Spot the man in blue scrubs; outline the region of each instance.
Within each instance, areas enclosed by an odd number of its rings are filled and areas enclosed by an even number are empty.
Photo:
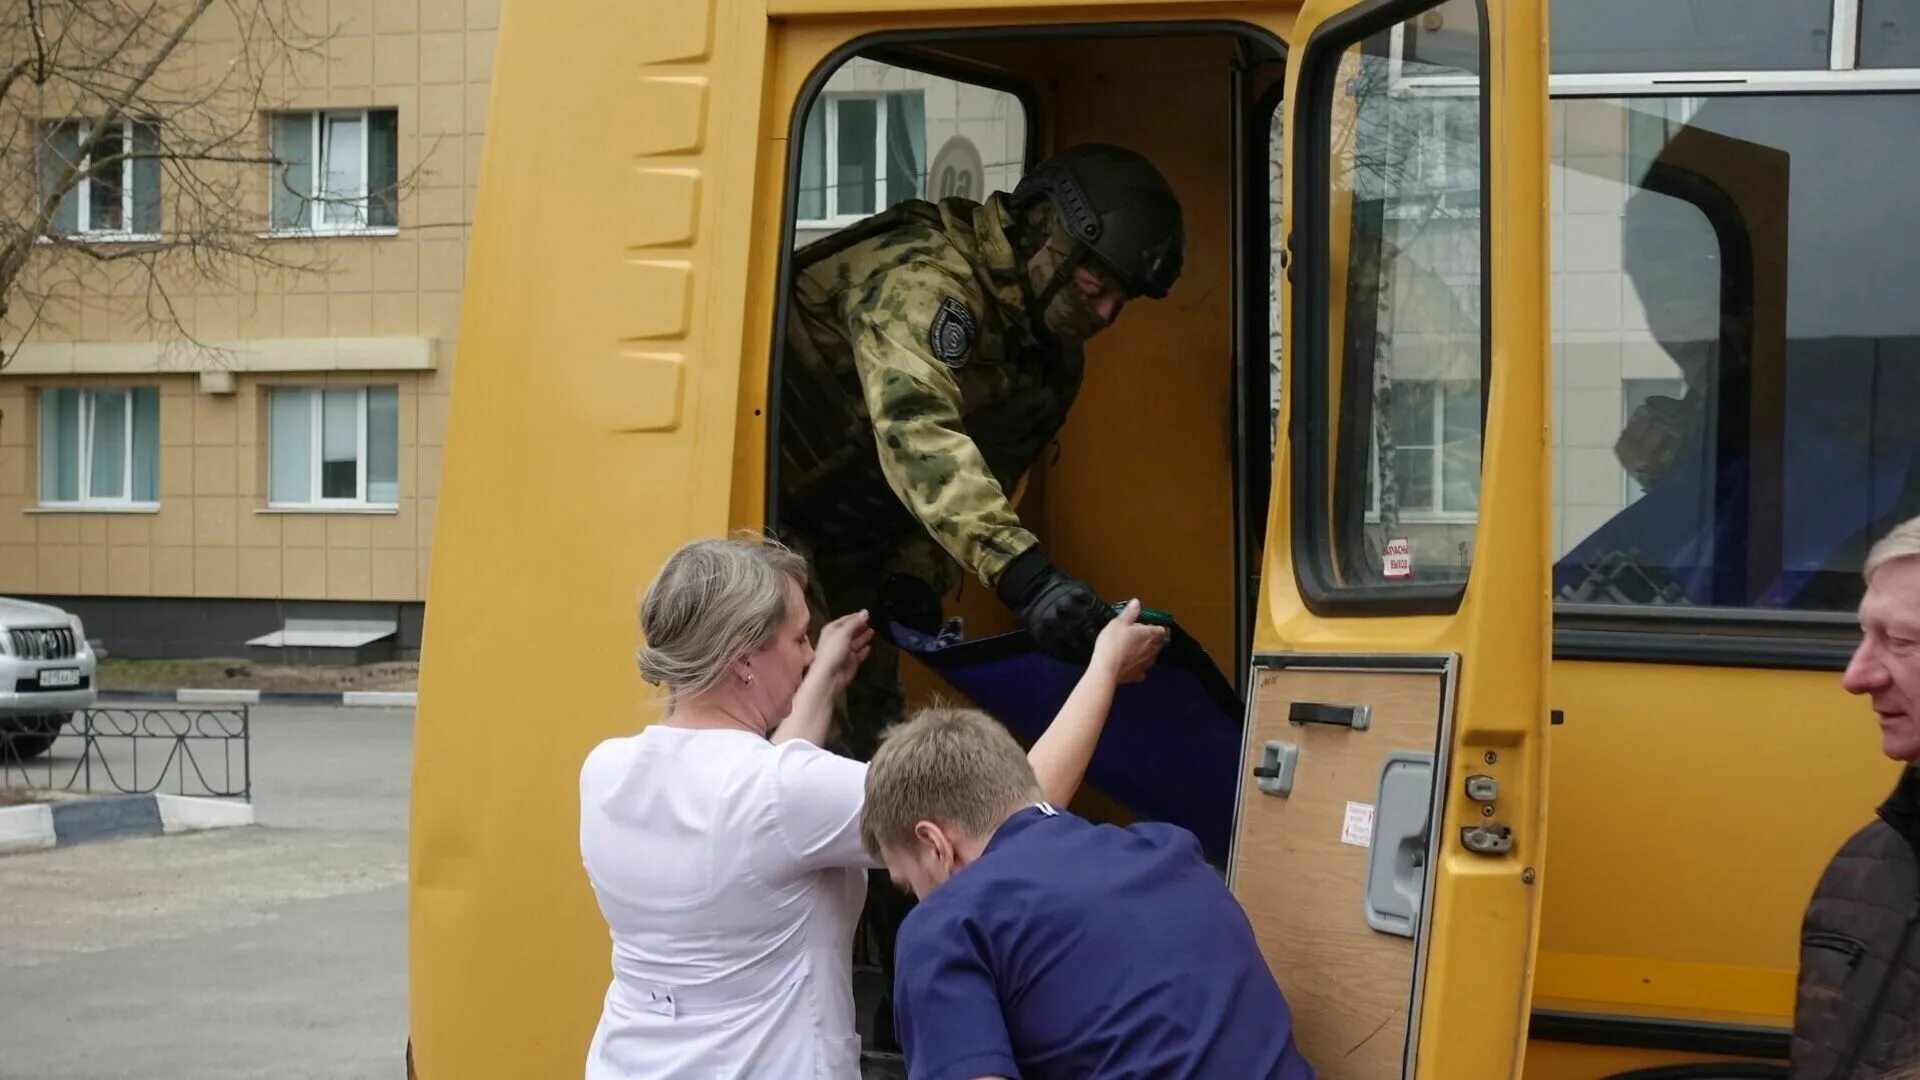
[[[1263,960],[1245,913],[1205,861],[1195,836],[1175,826],[1147,822],[1126,828],[1091,823],[1045,804],[1021,746],[993,719],[975,710],[933,708],[891,731],[874,757],[867,775],[862,839],[898,883],[921,899],[902,924],[896,952],[895,1021],[912,1080],[1003,1078],[1218,1077],[1311,1080],[1313,1073],[1293,1044],[1290,1011]]]

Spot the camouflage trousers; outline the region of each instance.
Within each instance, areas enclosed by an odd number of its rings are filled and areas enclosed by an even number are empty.
[[[824,623],[854,611],[867,610],[876,630],[870,653],[837,705],[829,738],[830,748],[861,761],[870,760],[885,730],[905,719],[906,693],[899,679],[899,650],[885,636],[881,621],[882,586],[897,574],[915,578],[930,588],[934,597],[943,596],[956,583],[959,570],[945,551],[924,532],[893,546],[876,545],[853,549],[782,531],[781,539],[809,561],[810,636],[816,641]]]
[[[781,539],[808,560],[809,568],[810,633],[815,639],[826,621],[857,610],[867,609],[876,629],[870,653],[836,706],[828,748],[861,761],[870,761],[884,731],[906,718],[906,695],[899,678],[899,650],[881,632],[883,585],[896,575],[908,575],[928,585],[934,597],[944,596],[957,580],[959,569],[932,538],[922,532],[896,545],[852,548],[781,530]],[[884,870],[870,872],[868,893],[856,937],[855,962],[877,969],[882,990],[866,1029],[869,1049],[892,1051],[899,1049],[893,1028],[891,989],[894,975],[894,948],[899,926],[915,902],[911,894],[893,885]]]

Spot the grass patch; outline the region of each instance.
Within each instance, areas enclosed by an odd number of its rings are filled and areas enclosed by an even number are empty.
[[[250,661],[233,659],[153,660],[111,658],[100,661],[97,671],[98,684],[103,693],[115,690],[224,689],[256,689],[266,691],[414,690],[417,686],[418,663],[398,662],[344,666],[258,664]]]

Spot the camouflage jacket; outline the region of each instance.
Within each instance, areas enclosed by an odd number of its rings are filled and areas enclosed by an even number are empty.
[[[1031,330],[1018,259],[1005,231],[1009,215],[999,194],[980,204],[960,199],[906,203],[799,251],[782,366],[780,523],[841,554],[890,548],[919,530],[931,535],[957,561],[991,586],[1011,559],[1037,542],[1012,510],[1007,494],[1060,429],[1081,384],[1080,351],[1038,344]]]

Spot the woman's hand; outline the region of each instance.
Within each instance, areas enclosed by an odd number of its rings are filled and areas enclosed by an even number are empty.
[[[867,611],[861,610],[828,622],[821,630],[807,677],[824,680],[823,689],[831,696],[837,696],[850,684],[857,670],[870,653],[874,630],[869,624]]]
[[[1107,624],[1097,638],[1090,666],[1103,666],[1117,684],[1123,684],[1141,681],[1150,667],[1155,663],[1168,637],[1167,628],[1139,624],[1140,602],[1135,599],[1129,601],[1124,610]]]

